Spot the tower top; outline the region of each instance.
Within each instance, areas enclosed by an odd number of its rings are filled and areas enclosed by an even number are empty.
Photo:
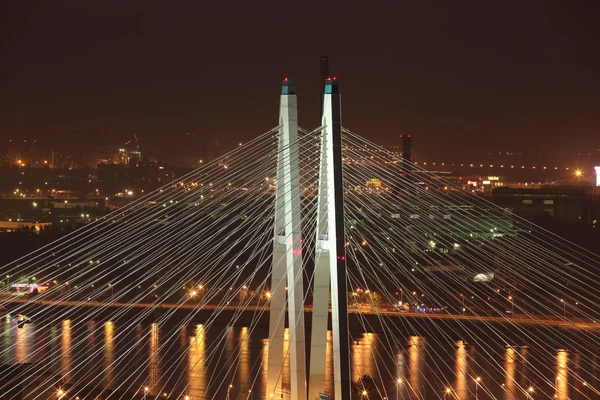
[[[328,77],[325,82],[325,94],[339,94],[339,90],[337,77]]]
[[[296,94],[295,89],[295,87],[292,81],[285,77],[282,83],[282,90],[281,94],[284,95],[294,95]]]

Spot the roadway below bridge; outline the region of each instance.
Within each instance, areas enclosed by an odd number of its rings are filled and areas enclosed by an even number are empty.
[[[262,313],[264,317],[269,309],[268,304],[255,304],[242,306],[238,305],[227,305],[180,303],[182,304],[163,303],[162,304],[85,301],[42,300],[19,298],[7,300],[5,314],[10,312],[36,315],[42,310],[60,308],[71,312],[77,309],[77,314],[85,316],[85,309],[91,314],[99,315],[92,310],[111,313],[120,310],[157,312],[161,315],[170,311],[180,314],[199,314],[205,316],[209,313],[221,312],[226,315],[239,314],[240,310],[254,314]],[[600,325],[597,321],[565,318],[559,319],[554,316],[530,316],[524,315],[502,316],[470,315],[443,313],[421,313],[391,310],[383,308],[364,307],[358,308],[354,307],[349,309],[349,314],[359,320],[364,317],[368,321],[375,321],[382,316],[388,322],[395,316],[417,321],[431,321],[488,324],[501,324],[513,326],[524,326],[544,328],[548,327],[565,329],[586,330],[600,330]],[[308,314],[312,313],[312,306],[306,306],[304,310]]]

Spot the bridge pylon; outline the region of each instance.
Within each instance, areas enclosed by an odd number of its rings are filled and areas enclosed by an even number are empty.
[[[297,103],[294,85],[286,79],[283,83],[280,101],[280,124],[277,166],[277,186],[276,190],[273,251],[270,306],[269,345],[267,368],[267,400],[281,398],[284,361],[285,357],[289,357],[291,383],[290,388],[291,399],[306,399],[306,362],[303,290],[303,281],[301,245],[300,178],[299,161]],[[284,355],[284,336],[286,305],[287,305],[289,324],[289,353]]]
[[[325,374],[329,304],[331,297],[334,383],[334,399],[339,400],[349,400],[351,395],[347,284],[344,224],[342,162],[341,99],[336,78],[327,78],[324,95],[321,140],[321,151],[319,173],[315,268],[313,294],[313,304],[309,377],[309,400],[318,400],[325,390]]]

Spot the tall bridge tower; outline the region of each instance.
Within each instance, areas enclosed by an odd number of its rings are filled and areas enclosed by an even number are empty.
[[[312,324],[308,381],[306,367],[301,244],[299,172],[297,120],[297,101],[293,85],[284,80],[281,98],[280,113],[281,124],[279,142],[273,259],[267,380],[267,399],[280,398],[284,360],[283,348],[285,315],[287,306],[289,323],[291,398],[295,400],[316,400],[324,391],[329,305],[331,300],[333,347],[334,385],[334,399],[345,400],[350,398],[350,373],[346,263],[344,229],[342,162],[341,99],[336,78],[327,78],[324,91],[317,206],[317,222]]]
[[[300,182],[298,135],[297,100],[294,85],[286,79],[283,83],[280,101],[280,124],[277,165],[277,186],[276,190],[272,271],[271,284],[269,339],[269,347],[267,367],[267,399],[281,397],[284,360],[284,332],[287,306],[289,323],[289,351],[291,386],[291,395],[293,399],[306,399],[306,362],[303,291],[303,279],[301,245]]]
[[[320,165],[318,198],[315,267],[309,378],[309,400],[317,399],[324,388],[329,302],[331,298],[333,349],[334,385],[335,399],[350,399],[350,372],[346,265],[343,200],[341,109],[341,98],[336,78],[327,78],[323,103],[323,110]]]

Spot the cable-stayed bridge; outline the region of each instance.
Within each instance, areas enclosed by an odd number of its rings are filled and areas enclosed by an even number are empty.
[[[26,299],[8,294],[0,299],[7,310],[0,353],[5,365],[1,377],[6,399],[26,393],[29,398],[324,399],[598,398],[598,269],[598,257],[402,159],[342,126],[341,99],[337,82],[330,78],[325,85],[322,125],[312,131],[299,128],[294,85],[283,81],[278,125],[221,158],[59,240],[1,268],[2,275],[50,283],[49,289]],[[250,349],[257,337],[264,341],[259,355]]]

